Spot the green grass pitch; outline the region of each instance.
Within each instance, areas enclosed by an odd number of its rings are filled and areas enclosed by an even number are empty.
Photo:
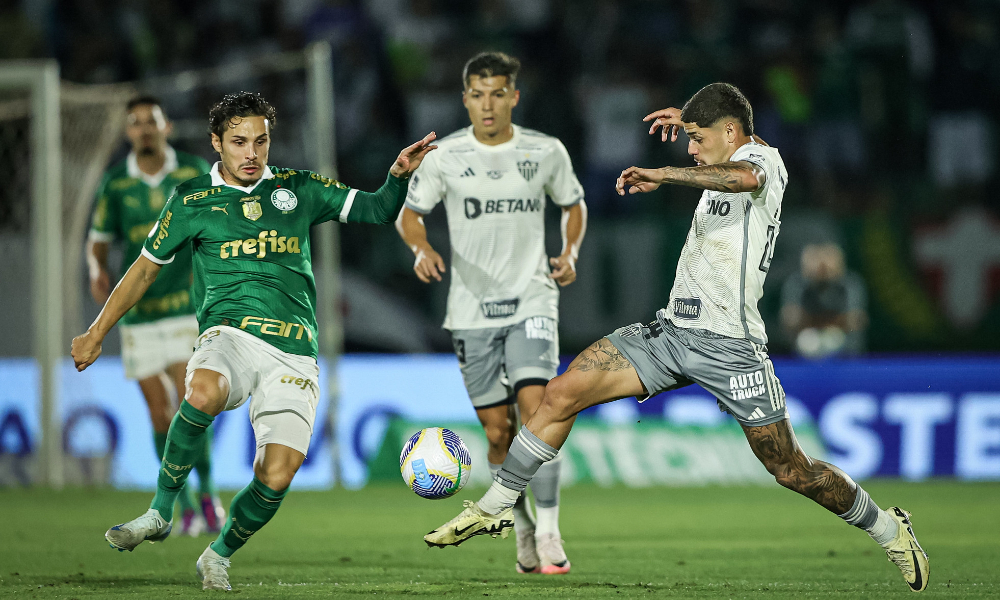
[[[777,486],[632,489],[579,486],[563,489],[562,532],[574,570],[567,576],[517,575],[514,570],[514,541],[478,537],[458,548],[428,549],[420,536],[457,513],[463,498],[476,498],[482,490],[467,490],[450,500],[430,501],[418,498],[403,486],[380,486],[357,491],[292,492],[273,521],[234,557],[230,576],[237,598],[305,598],[339,596],[375,596],[567,598],[876,598],[911,597],[897,570],[867,536],[801,497]],[[211,539],[171,538],[160,544],[144,544],[131,554],[112,551],[102,537],[106,527],[140,514],[148,504],[149,494],[80,489],[62,491],[0,490],[0,597],[35,598],[204,598],[194,574],[194,561]],[[932,569],[927,598],[984,598],[1000,596],[1000,484],[917,483],[869,482],[865,487],[883,507],[895,502],[913,512],[915,531],[930,556]]]

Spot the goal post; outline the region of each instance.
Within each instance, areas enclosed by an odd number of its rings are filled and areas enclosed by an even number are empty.
[[[340,305],[340,235],[338,222],[330,221],[316,227],[316,235],[314,272],[317,278],[317,318],[319,326],[319,354],[326,359],[327,375],[325,387],[329,401],[326,426],[330,432],[331,478],[335,486],[339,481],[339,450],[337,442],[337,410],[339,401],[338,362],[343,349],[343,326]],[[330,45],[326,42],[317,42],[306,48],[306,80],[310,123],[309,150],[314,170],[333,179],[340,179],[336,163],[335,116],[333,70]]]
[[[65,353],[63,343],[63,256],[60,97],[59,66],[55,60],[6,61],[0,69],[0,90],[8,93],[27,92],[29,109],[30,198],[31,212],[30,228],[32,260],[31,303],[33,328],[32,353],[38,366],[39,380],[40,421],[42,438],[39,448],[40,479],[53,488],[59,488],[63,485],[61,424],[58,408],[58,366]]]

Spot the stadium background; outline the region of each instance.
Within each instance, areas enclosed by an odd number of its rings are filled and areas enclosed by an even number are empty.
[[[575,283],[562,291],[560,334],[567,358],[617,326],[648,319],[665,302],[698,191],[678,187],[622,199],[613,194],[613,178],[625,166],[686,165],[685,147],[646,136],[640,117],[653,109],[680,104],[704,84],[723,79],[742,88],[754,106],[757,133],[781,151],[790,174],[779,241],[761,305],[794,422],[804,445],[858,477],[999,481],[1000,461],[1000,206],[994,191],[1000,179],[997,137],[1000,86],[1000,4],[983,0],[929,1],[653,0],[339,0],[126,2],[113,0],[20,0],[0,6],[0,60],[55,58],[66,90],[123,83],[159,93],[176,128],[173,145],[211,159],[205,131],[207,106],[224,91],[244,88],[262,91],[279,109],[272,163],[309,166],[303,84],[296,76],[248,74],[246,62],[299,51],[320,40],[332,47],[338,178],[359,189],[377,188],[398,149],[432,129],[442,135],[466,124],[458,78],[465,59],[486,48],[518,55],[523,64],[515,122],[561,138],[586,190],[590,219]],[[391,227],[352,226],[340,229],[343,298],[325,300],[343,312],[345,356],[338,363],[340,395],[294,487],[317,489],[395,479],[393,456],[408,431],[423,425],[452,425],[467,438],[477,460],[473,485],[484,483],[483,440],[441,329],[448,282],[425,287],[412,273],[412,256]],[[631,486],[772,483],[747,450],[741,436],[702,389],[689,388],[645,402],[625,400],[589,410],[569,440],[566,479],[572,485]],[[137,387],[123,379],[113,333],[100,362],[81,376],[64,367],[58,385],[68,483],[151,490],[155,466],[147,415]],[[40,433],[38,370],[31,357],[31,314],[30,203],[8,185],[0,193],[0,303],[8,320],[0,346],[0,487],[29,485],[35,477]],[[835,242],[867,291],[865,344],[856,355],[818,359],[796,358],[794,337],[781,325],[782,286],[799,271],[801,250],[813,242]],[[244,413],[222,416],[215,433],[217,472],[222,488],[237,489],[248,479],[253,446]],[[83,260],[67,267],[67,287],[78,288],[67,322],[86,325],[100,309],[88,298]],[[0,110],[0,162],[11,181],[21,178],[17,134],[3,128]],[[180,86],[178,75],[209,69],[236,73],[230,81]],[[440,208],[428,220],[429,241],[444,255],[447,222]],[[557,210],[547,211],[550,255],[559,249]],[[959,499],[968,489],[955,482],[946,494]],[[108,150],[115,161],[127,152],[124,142]]]

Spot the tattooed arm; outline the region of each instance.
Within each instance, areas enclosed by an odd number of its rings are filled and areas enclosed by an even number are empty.
[[[631,167],[623,171],[616,184],[619,195],[624,195],[627,185],[629,194],[652,191],[665,183],[680,185],[730,193],[755,191],[765,184],[766,178],[764,170],[756,164],[745,161],[739,161],[691,167],[664,167],[657,169],[647,169]]]

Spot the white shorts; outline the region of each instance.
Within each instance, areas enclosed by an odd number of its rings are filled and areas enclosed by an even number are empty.
[[[199,326],[194,314],[167,318],[147,323],[120,326],[122,345],[122,358],[127,379],[140,380],[165,371],[168,366],[177,363],[186,363],[191,356],[194,343],[198,336]]]
[[[249,415],[255,434],[257,448],[270,444],[281,444],[307,455],[311,438],[319,395],[319,372],[316,360],[310,357],[286,353],[252,335],[238,329],[226,326],[216,326],[207,330],[198,338],[194,353],[187,365],[188,382],[196,369],[208,369],[222,374],[229,383],[230,391],[225,410],[233,410],[241,406],[252,396],[249,408]]]

